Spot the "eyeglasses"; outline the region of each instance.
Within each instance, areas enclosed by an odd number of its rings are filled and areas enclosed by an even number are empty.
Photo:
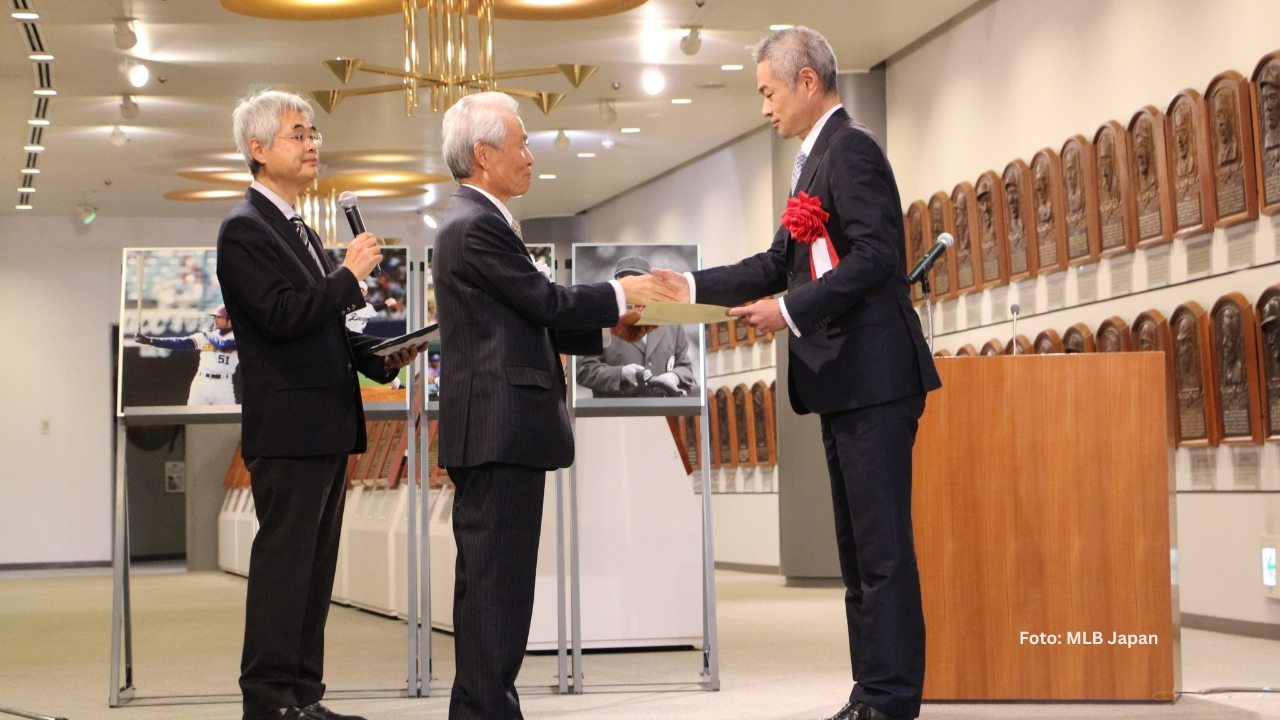
[[[291,135],[277,136],[277,139],[288,139],[300,144],[304,144],[308,139],[312,142],[316,148],[320,148],[323,143],[323,137],[319,130],[313,129],[308,132],[304,132],[300,131]]]

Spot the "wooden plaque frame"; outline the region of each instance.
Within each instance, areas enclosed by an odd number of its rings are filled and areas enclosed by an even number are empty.
[[[1222,430],[1222,443],[1263,443],[1263,418],[1258,345],[1258,323],[1253,306],[1241,293],[1233,292],[1223,296],[1215,303],[1211,315],[1212,354],[1218,382],[1213,386],[1217,396],[1218,423]],[[1244,405],[1243,412],[1248,425],[1248,434],[1228,434],[1226,416],[1232,405],[1238,406],[1242,399]],[[1233,309],[1239,328],[1239,345],[1222,332],[1221,325],[1225,318],[1223,314]],[[1231,380],[1238,381],[1239,398],[1235,399],[1227,396],[1224,384]],[[1235,355],[1235,361],[1228,355],[1228,351]]]
[[[1035,219],[1030,165],[1020,159],[1015,159],[1006,166],[1001,176],[1004,203],[1001,203],[1010,281],[1033,277],[1039,272],[1039,241]]]
[[[1207,88],[1204,96],[1207,118],[1212,129],[1209,137],[1212,196],[1217,217],[1214,227],[1221,228],[1253,220],[1258,217],[1257,165],[1254,156],[1250,83],[1238,72],[1230,70],[1216,75]],[[1234,193],[1230,188],[1237,185],[1242,189],[1243,196],[1238,202],[1233,199]],[[1229,137],[1225,143],[1223,136],[1230,131],[1236,145],[1232,149]],[[1231,124],[1228,115],[1234,113],[1235,123]]]
[[[718,411],[719,428],[717,453],[720,455],[720,467],[734,467],[738,466],[736,449],[737,435],[735,406],[732,392],[726,387],[721,387],[714,392]]]
[[[750,393],[752,397],[753,409],[753,439],[755,447],[755,457],[757,465],[766,466],[776,465],[776,431],[773,398],[768,385],[762,380],[752,384]]]
[[[996,287],[1007,284],[1009,277],[1008,244],[1003,221],[1004,214],[1001,210],[1005,203],[1002,179],[993,171],[987,171],[980,176],[974,185],[978,219],[977,234],[979,252],[978,259],[984,287]],[[995,275],[991,275],[993,268]]]
[[[740,467],[757,464],[755,441],[754,413],[753,400],[750,390],[745,384],[739,384],[733,388],[732,394],[734,403],[735,421],[735,440],[734,447],[737,463]]]
[[[1256,65],[1250,82],[1253,121],[1259,212],[1266,215],[1280,214],[1280,49],[1263,56]],[[1273,125],[1268,133],[1267,124]],[[1269,88],[1264,92],[1264,84]]]
[[[703,326],[704,341],[706,348],[706,353],[710,354],[719,350],[717,323],[712,323]]]
[[[938,358],[951,357],[952,355],[951,351],[944,348],[937,350],[933,352],[933,357]]]
[[[1036,354],[1060,354],[1064,353],[1062,340],[1057,331],[1050,328],[1045,330],[1038,334],[1033,344],[1033,349]]]
[[[971,183],[964,181],[955,186],[951,194],[953,235],[956,239],[954,251],[956,274],[956,294],[980,291],[983,287],[982,275],[980,265],[980,249],[976,234],[977,223],[976,200],[974,189]],[[963,283],[967,274],[970,283]]]
[[[1065,270],[1068,265],[1064,212],[1065,203],[1061,160],[1057,152],[1050,148],[1044,148],[1034,155],[1031,165],[1033,217],[1035,221],[1037,244],[1037,258],[1041,271]]]
[[[1121,124],[1115,120],[1104,123],[1096,132],[1093,139],[1096,175],[1099,223],[1099,246],[1100,258],[1134,251],[1136,240],[1136,208],[1133,185],[1127,160],[1132,153],[1129,144],[1129,136]]]
[[[1134,350],[1132,333],[1126,321],[1117,316],[1112,316],[1101,323],[1095,336],[1095,343],[1098,352],[1130,352]]]
[[[1264,433],[1270,440],[1280,440],[1280,284],[1269,287],[1261,295],[1256,306],[1257,316],[1259,320],[1258,355],[1259,379],[1263,398],[1264,424]]]
[[[1148,105],[1143,107],[1132,116],[1128,126],[1130,152],[1128,159],[1134,199],[1135,236],[1137,247],[1151,247],[1172,241],[1174,224],[1172,197],[1165,144],[1165,118],[1157,108]]]
[[[956,350],[956,357],[974,357],[979,355],[975,347],[971,343],[967,343]]]
[[[1175,359],[1174,392],[1178,404],[1174,407],[1174,426],[1178,446],[1199,447],[1219,445],[1221,429],[1217,422],[1222,418],[1216,407],[1218,394],[1213,388],[1217,386],[1216,371],[1210,349],[1211,340],[1208,315],[1197,302],[1189,301],[1179,306],[1172,315],[1170,325]],[[1194,377],[1200,384],[1201,411],[1203,415],[1204,437],[1186,437],[1183,408],[1188,402],[1195,399],[1194,388],[1185,387],[1185,381]]]
[[[984,344],[980,353],[981,356],[999,356],[1004,354],[1004,344],[997,338],[993,338]]]
[[[730,320],[724,320],[715,324],[716,332],[716,346],[718,350],[722,351],[733,347],[733,334],[730,325]]]
[[[1166,112],[1165,119],[1168,182],[1171,194],[1173,235],[1179,239],[1211,231],[1217,220],[1210,170],[1207,110],[1203,98],[1197,90],[1187,89],[1173,96]]]
[[[932,283],[935,299],[940,300],[951,298],[958,294],[955,261],[956,248],[954,242],[938,259],[933,268],[934,277]],[[930,225],[930,236],[935,240],[941,233],[949,233],[955,238],[954,215],[950,196],[942,190],[932,195],[928,204],[928,214]]]
[[[1064,332],[1062,338],[1064,353],[1068,354],[1091,353],[1096,352],[1096,346],[1093,334],[1090,328],[1083,323],[1075,323]]]
[[[706,391],[708,406],[708,420],[710,436],[709,441],[709,463],[711,469],[717,469],[721,466],[720,455],[720,437],[719,408],[716,393],[710,389]]]
[[[904,233],[906,248],[907,267],[912,268],[928,251],[931,245],[927,241],[925,219],[928,213],[928,208],[924,200],[916,200],[910,204],[904,216]],[[920,305],[923,301],[920,283],[911,285],[911,297],[913,305]],[[934,273],[932,269],[928,274],[931,286],[934,280]]]
[[[1012,355],[1015,341],[1018,349],[1017,355],[1029,355],[1036,354],[1034,347],[1029,339],[1024,334],[1018,334],[1015,338],[1011,338],[1005,345],[1003,351],[1003,355]]]
[[[1082,135],[1074,135],[1065,142],[1059,153],[1063,167],[1064,207],[1064,226],[1066,238],[1068,265],[1076,265],[1096,261],[1100,253],[1100,233],[1094,153],[1092,143]]]
[[[1150,309],[1138,315],[1132,325],[1132,339],[1134,350],[1138,352],[1161,352],[1165,358],[1166,396],[1170,437],[1174,437],[1177,411],[1176,360],[1168,321],[1158,310]]]

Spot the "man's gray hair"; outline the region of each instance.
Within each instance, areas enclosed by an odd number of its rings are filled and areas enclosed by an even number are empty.
[[[303,98],[295,94],[273,90],[261,90],[241,100],[233,112],[233,131],[237,149],[242,155],[252,175],[256,177],[262,165],[253,158],[249,148],[250,141],[256,138],[265,149],[270,149],[280,129],[280,115],[290,111],[300,114],[309,125],[313,123],[314,113],[310,104]]]
[[[497,148],[501,148],[506,138],[506,126],[502,111],[508,111],[519,117],[519,103],[506,93],[494,92],[484,92],[465,96],[445,112],[443,120],[443,138],[442,149],[445,161],[455,179],[467,178],[473,175],[474,145],[478,142]]]
[[[756,64],[768,60],[773,74],[785,83],[789,89],[794,90],[802,69],[808,67],[814,70],[820,81],[822,90],[827,94],[837,93],[837,75],[835,54],[829,43],[820,33],[803,26],[775,31],[758,43],[751,51]]]

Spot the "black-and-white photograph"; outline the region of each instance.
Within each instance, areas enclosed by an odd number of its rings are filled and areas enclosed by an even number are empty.
[[[617,411],[625,415],[627,409],[651,411],[656,408],[698,408],[702,402],[700,378],[703,366],[702,327],[698,325],[676,326],[659,326],[633,343],[615,336],[600,355],[585,355],[574,358],[573,371],[576,382],[573,399],[575,410]],[[579,244],[574,246],[573,279],[574,284],[600,282],[649,273],[652,267],[669,268],[682,273],[700,268],[699,247],[693,244]]]

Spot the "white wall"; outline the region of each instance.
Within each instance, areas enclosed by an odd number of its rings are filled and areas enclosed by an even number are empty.
[[[15,564],[106,561],[110,560],[113,420],[110,327],[119,318],[121,248],[145,246],[214,246],[220,221],[215,218],[100,218],[89,227],[64,217],[1,217],[0,222],[0,307],[7,307],[5,339],[0,344],[0,448],[5,468],[0,474],[0,565]],[[426,230],[416,218],[379,222],[380,234],[403,237],[419,258]],[[49,421],[49,434],[41,434],[41,422]]]
[[[906,205],[994,168],[998,173],[1013,158],[1028,160],[1042,147],[1059,148],[1072,133],[1090,137],[1105,120],[1127,122],[1133,113],[1148,103],[1163,111],[1174,94],[1190,86],[1202,92],[1216,73],[1233,68],[1248,77],[1259,57],[1280,47],[1280,4],[1270,0],[1071,0],[998,0],[891,60],[888,67],[888,148]],[[1168,282],[1148,282],[1149,251],[1095,263],[1098,302],[1072,308],[1085,290],[1075,267],[1062,277],[1066,308],[1049,311],[1046,277],[940,304],[941,326],[937,347],[953,350],[968,342],[979,348],[990,338],[1009,339],[1008,306],[1015,301],[1034,313],[1017,324],[1019,333],[1031,338],[1046,327],[1062,331],[1079,320],[1094,328],[1112,314],[1129,321],[1151,307],[1170,316],[1179,303],[1196,299],[1207,311],[1222,294],[1238,290],[1251,300],[1280,279],[1277,220],[1265,217],[1254,223],[1189,239],[1193,243],[1209,242],[1213,266],[1207,278],[1187,276],[1187,242],[1175,241],[1168,250]],[[1233,495],[1181,492],[1176,497],[1181,611],[1248,622],[1280,623],[1280,602],[1263,599],[1257,563],[1260,534],[1280,532],[1280,495],[1265,492],[1280,489],[1280,453],[1273,442],[1260,452],[1262,473],[1257,492]],[[1211,488],[1238,489],[1230,447],[1209,451],[1219,470]],[[1190,490],[1188,450],[1175,454],[1178,490]],[[1132,273],[1132,294],[1112,291],[1113,275]],[[971,323],[965,309],[976,303],[979,316]]]

